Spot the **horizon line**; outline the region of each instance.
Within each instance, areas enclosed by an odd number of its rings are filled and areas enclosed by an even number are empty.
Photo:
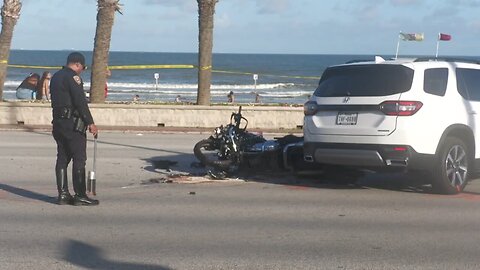
[[[213,54],[223,54],[246,55],[337,55],[356,56],[354,55],[363,56],[394,56],[394,54],[386,53],[376,53],[378,54],[370,53],[268,53],[254,52],[256,53],[248,52],[213,52]],[[110,50],[110,52],[129,53],[156,53],[179,54],[198,54],[198,52],[180,52],[158,51],[136,51],[114,50]],[[15,48],[10,51],[52,51],[50,52],[59,51],[76,51],[92,53],[94,52],[92,50],[88,50],[78,49],[80,50],[72,49],[31,49]],[[480,57],[479,55],[472,55],[468,54],[466,55],[445,55],[442,57],[454,57],[458,56],[465,57]],[[418,57],[416,56],[424,57],[430,54],[408,54],[403,57]]]

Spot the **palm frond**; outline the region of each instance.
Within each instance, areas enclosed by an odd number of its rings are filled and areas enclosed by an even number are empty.
[[[20,15],[20,11],[22,6],[22,4],[20,0],[4,0],[4,3],[1,9],[1,15],[3,18],[8,17],[15,18],[13,19],[18,19]]]
[[[116,12],[117,12],[123,15],[122,10],[123,4],[119,4],[120,0],[98,0],[98,9],[107,8],[114,8]]]

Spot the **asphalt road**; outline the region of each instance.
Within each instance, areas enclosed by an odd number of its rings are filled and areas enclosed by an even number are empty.
[[[334,175],[314,175],[299,177],[289,174],[259,175],[250,171],[251,176],[220,181],[212,181],[204,177],[205,169],[190,167],[195,160],[192,154],[193,144],[209,134],[176,134],[105,132],[100,134],[98,143],[97,174],[99,207],[60,206],[55,204],[56,189],[54,176],[55,144],[48,132],[0,131],[0,269],[480,269],[480,180],[472,181],[464,193],[452,196],[431,194],[429,188],[403,179],[402,175],[372,175],[361,178],[356,185],[335,183],[339,178]],[[151,160],[168,165],[175,162],[170,171],[153,167]],[[88,169],[92,166],[92,145],[90,141]]]

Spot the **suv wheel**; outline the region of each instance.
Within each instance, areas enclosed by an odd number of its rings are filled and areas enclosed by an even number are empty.
[[[469,170],[471,162],[470,153],[464,142],[456,137],[449,137],[445,140],[444,145],[440,151],[435,164],[433,174],[434,178],[432,182],[434,189],[441,193],[448,194],[455,194],[461,192],[466,185],[469,177]]]

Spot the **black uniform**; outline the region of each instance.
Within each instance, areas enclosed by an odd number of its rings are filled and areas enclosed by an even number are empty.
[[[51,91],[51,99],[53,111],[53,134],[58,146],[57,161],[56,168],[65,168],[73,157],[73,170],[75,171],[85,167],[86,157],[86,137],[85,130],[86,126],[94,123],[93,119],[89,110],[83,87],[83,83],[80,77],[70,68],[65,67],[53,75],[50,85]],[[85,129],[75,130],[75,121],[83,121]]]
[[[53,110],[53,136],[57,144],[57,157],[55,170],[57,179],[57,185],[59,193],[59,204],[74,203],[73,199],[68,191],[68,185],[66,169],[72,158],[73,162],[72,174],[74,190],[79,197],[87,198],[85,192],[86,139],[86,132],[87,126],[94,123],[92,116],[88,107],[86,96],[84,92],[82,79],[75,71],[67,67],[64,67],[52,76],[50,85],[51,103]]]

